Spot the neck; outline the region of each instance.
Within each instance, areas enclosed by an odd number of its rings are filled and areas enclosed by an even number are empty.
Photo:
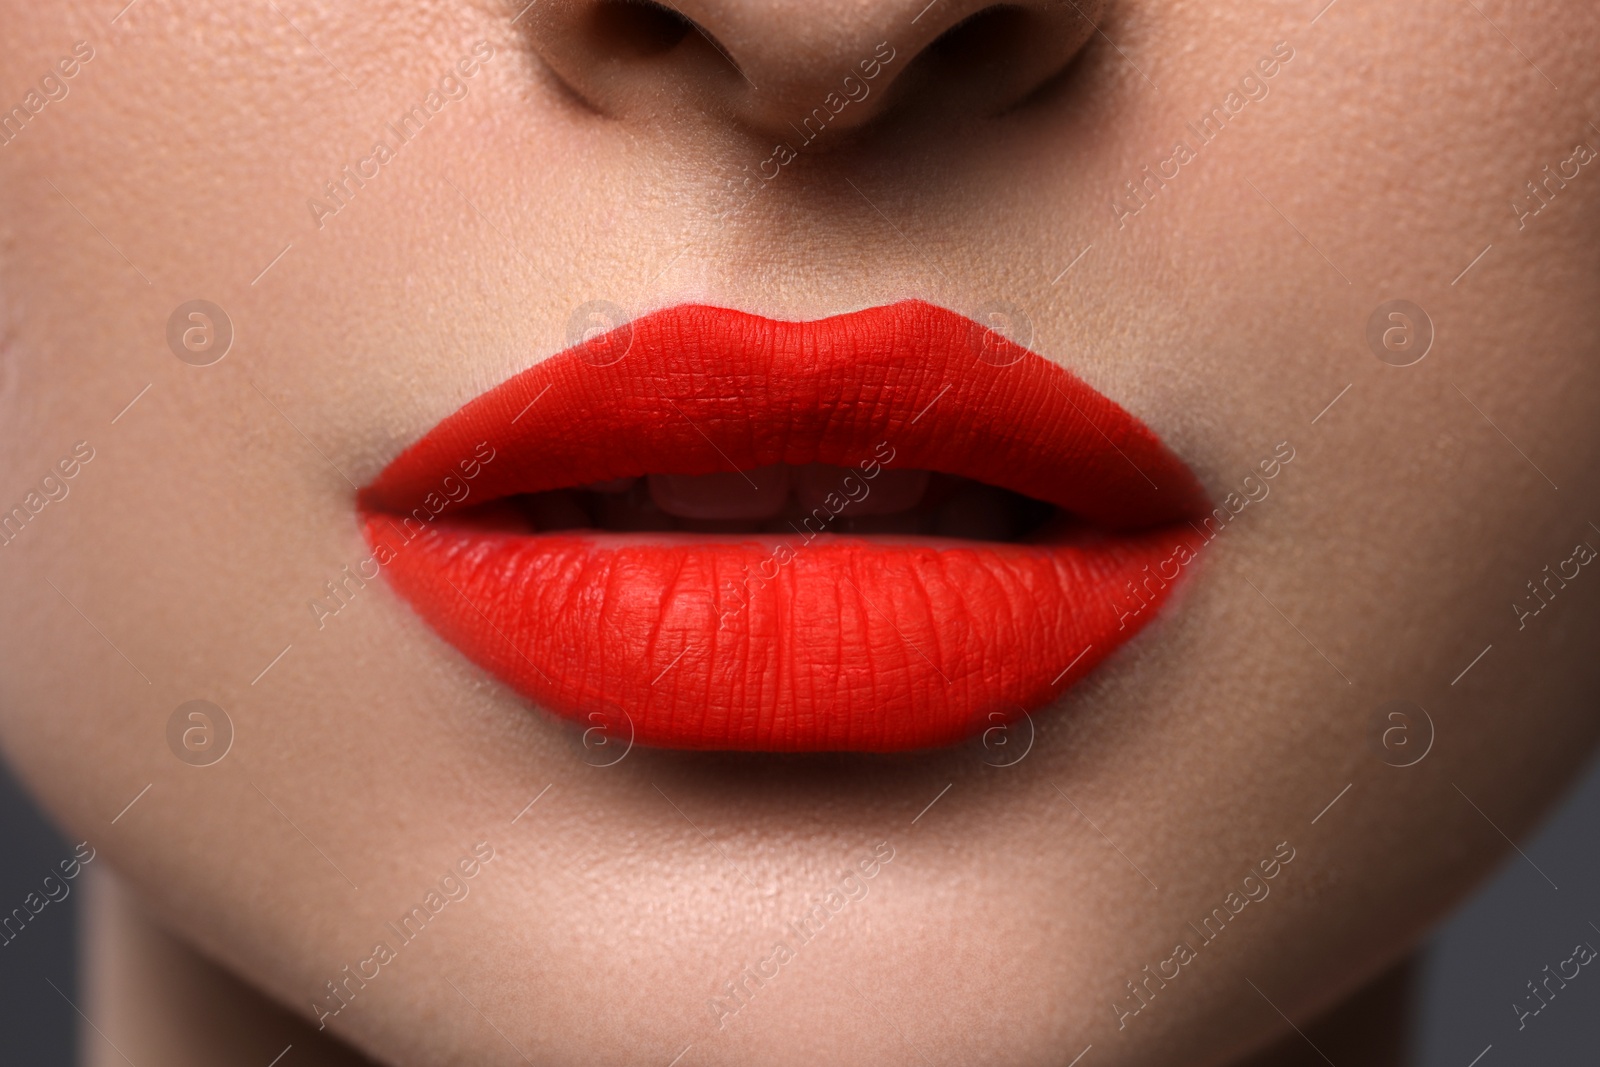
[[[1409,1038],[1415,974],[1413,962],[1408,959],[1385,972],[1309,1024],[1301,1024],[1299,1033],[1292,1031],[1262,1051],[1240,1063],[1236,1067],[1325,1067],[1329,1064],[1360,1064],[1364,1067],[1401,1067],[1410,1062]]]
[[[80,1063],[87,1067],[125,1067],[129,1064],[161,1064],[165,1067],[206,1067],[225,1063],[266,1065],[292,1045],[279,1067],[372,1067],[371,1063],[191,949],[151,920],[136,901],[107,872],[85,872],[83,999],[78,1000],[89,1022],[82,1030]]]

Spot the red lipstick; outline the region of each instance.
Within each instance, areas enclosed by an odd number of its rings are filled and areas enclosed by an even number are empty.
[[[1062,368],[962,316],[917,300],[809,322],[778,321],[717,307],[683,306],[652,313],[528,368],[452,414],[392,462],[358,497],[366,534],[391,583],[429,625],[463,654],[537,705],[588,725],[623,714],[637,742],[665,747],[777,751],[891,751],[946,745],[1053,700],[1154,618],[1202,541],[1187,521],[1209,507],[1195,477],[1139,420]]]

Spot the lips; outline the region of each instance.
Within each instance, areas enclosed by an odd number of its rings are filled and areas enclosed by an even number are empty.
[[[916,300],[810,322],[783,322],[716,307],[682,306],[650,314],[538,363],[465,405],[401,454],[358,497],[365,533],[392,585],[439,635],[518,693],[556,714],[661,747],[763,751],[895,751],[947,745],[1052,701],[1156,617],[1202,540],[1187,521],[1208,508],[1195,476],[1138,420],[1065,370],[966,318]]]

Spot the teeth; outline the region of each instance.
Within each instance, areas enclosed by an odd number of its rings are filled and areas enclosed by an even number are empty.
[[[1045,508],[998,488],[921,470],[876,468],[874,477],[854,467],[814,464],[799,466],[780,465],[702,475],[649,475],[594,482],[575,489],[535,493],[516,509],[537,530],[550,531],[586,528],[622,532],[677,531],[722,534],[790,532],[821,510],[827,512],[826,530],[838,534],[928,535],[978,541],[1009,541],[1045,520],[1035,512]]]
[[[530,516],[536,529],[542,531],[555,531],[586,528],[591,524],[590,516],[569,491],[562,490],[535,494],[530,501]]]
[[[743,519],[754,520],[771,518],[782,511],[790,489],[790,468],[778,465],[748,471],[694,475],[650,475],[647,479],[651,499],[662,510],[679,518],[699,520]]]
[[[889,534],[912,535],[923,533],[927,517],[916,512],[900,512],[888,515],[851,516],[848,511],[838,521],[835,533],[862,534]]]
[[[885,515],[911,510],[919,504],[928,486],[930,474],[925,470],[890,470],[880,468],[875,478],[868,478],[859,470],[822,464],[813,464],[799,469],[795,480],[797,500],[802,510],[808,513],[819,507],[826,507],[829,495],[835,496],[835,505],[841,500],[848,502],[841,514],[852,516]]]
[[[1005,493],[988,485],[970,484],[963,487],[938,508],[934,533],[939,536],[984,541],[1007,541],[1013,536],[1013,524]]]
[[[634,477],[624,477],[605,481],[589,483],[581,488],[596,493],[606,495],[618,495],[630,492],[639,480]]]
[[[643,485],[637,485],[627,494],[597,494],[593,499],[596,522],[601,529],[630,532],[656,532],[677,530],[679,521],[657,508],[643,491]]]

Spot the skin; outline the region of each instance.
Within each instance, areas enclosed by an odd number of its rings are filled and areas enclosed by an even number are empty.
[[[1306,1024],[1389,972],[1555,799],[1594,746],[1600,596],[1588,566],[1519,630],[1513,603],[1596,529],[1600,176],[1586,166],[1522,230],[1508,203],[1595,133],[1600,13],[1586,3],[1339,5],[1126,1],[1091,11],[1104,36],[1043,13],[1059,43],[1088,39],[1076,61],[999,34],[1000,75],[957,64],[918,73],[912,59],[972,8],[896,0],[681,3],[745,73],[694,33],[666,56],[617,58],[583,35],[584,6],[545,4],[528,16],[491,4],[178,4],[27,6],[4,0],[4,106],[84,39],[96,55],[0,154],[0,468],[7,507],[83,440],[95,456],[0,554],[0,744],[50,812],[117,874],[131,903],[106,910],[87,1014],[122,1018],[138,982],[181,983],[207,957],[248,981],[226,996],[277,1000],[314,1028],[313,999],[481,841],[495,857],[326,1029],[381,1064],[669,1063],[893,1063],[1065,1064],[1090,1044],[1094,1066],[1304,1061],[1284,1016]],[[635,312],[691,300],[804,319],[910,296],[970,312],[999,300],[1027,317],[1033,344],[1144,419],[1222,499],[1285,440],[1296,456],[1207,550],[1170,610],[1084,686],[1041,714],[1024,760],[980,746],[898,757],[765,758],[633,750],[615,764],[475,670],[373,581],[319,631],[307,602],[364,553],[353,490],[462,402],[566,344],[573,309],[603,299]],[[307,202],[481,39],[496,51],[455,100],[320,228]],[[1295,57],[1144,209],[1120,220],[1111,199],[1282,41]],[[720,1019],[707,1003],[880,841],[894,858],[738,1012]],[[1295,859],[1127,1025],[1128,988],[1282,842]],[[872,94],[746,202],[745,183],[802,114],[886,39],[896,50]],[[223,306],[237,339],[215,366],[181,363],[164,339],[172,309],[199,297]],[[1436,337],[1421,363],[1387,366],[1363,338],[1375,308],[1398,297],[1425,307]],[[188,766],[167,745],[168,718],[192,698],[225,708],[235,740],[220,763]],[[1335,1030],[1395,1048],[1394,999],[1368,993]],[[1433,738],[1418,718],[1388,736],[1379,707],[1399,698],[1428,709]],[[199,1032],[172,1025],[138,1048],[199,1047]]]

